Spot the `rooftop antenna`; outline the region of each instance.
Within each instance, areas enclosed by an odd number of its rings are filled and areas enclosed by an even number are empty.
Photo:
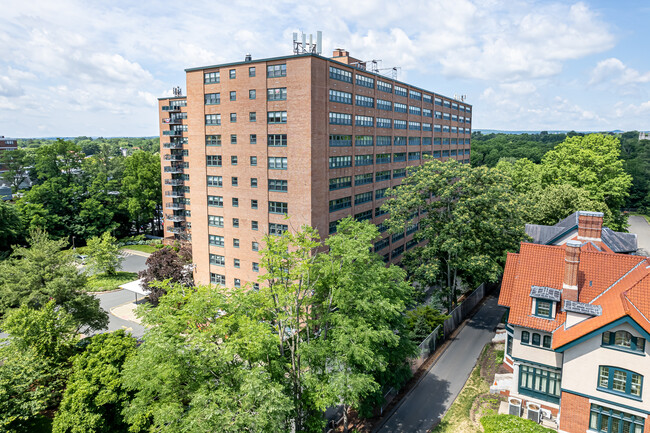
[[[177,86],[173,88],[173,93],[174,97],[177,97],[182,96],[182,90],[180,86]]]
[[[306,54],[308,53],[321,55],[322,51],[322,31],[317,31],[316,40],[315,44],[314,42],[313,34],[309,34],[309,42],[307,42],[307,34],[301,32],[300,37],[297,32],[293,32],[293,53],[297,55],[300,54]]]
[[[466,98],[467,100],[467,95],[465,94],[460,95],[454,94],[454,99],[457,100],[461,102],[465,102]]]

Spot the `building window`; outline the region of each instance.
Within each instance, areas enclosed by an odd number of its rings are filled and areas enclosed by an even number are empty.
[[[645,339],[640,337],[636,337],[624,330],[618,330],[620,331],[612,332],[608,331],[603,333],[602,338],[602,345],[612,347],[619,348],[630,351],[644,353],[645,349]]]
[[[251,188],[257,188],[258,184],[258,179],[256,178],[250,178]]]
[[[352,185],[351,176],[347,176],[345,177],[335,178],[329,179],[329,189],[330,191],[351,187]]]
[[[221,135],[206,135],[206,146],[221,146]]]
[[[365,211],[354,215],[355,220],[359,221],[360,222],[367,220],[372,219],[372,213],[373,213],[372,209]]]
[[[392,122],[392,120],[387,118],[381,118],[377,117],[376,120],[376,127],[379,128],[391,128]]]
[[[420,154],[420,152],[409,152],[408,155],[408,160],[410,161],[419,160],[421,159]]]
[[[208,215],[208,225],[210,226],[219,227],[223,227],[224,225],[224,220],[222,216]]]
[[[552,318],[552,305],[551,301],[539,299],[536,299],[535,315],[539,317],[548,318]]]
[[[285,87],[281,88],[273,88],[267,89],[267,98],[269,101],[273,101],[286,100],[287,98],[287,89],[288,88]]]
[[[230,113],[230,122],[232,123],[236,123],[237,121],[237,114],[235,113]]]
[[[252,251],[259,251],[259,243],[254,241],[253,241],[251,245],[252,247]]]
[[[391,171],[389,170],[385,170],[387,171],[380,171],[375,173],[375,182],[385,181],[386,180],[390,180],[391,178]]]
[[[282,170],[286,170],[287,168],[287,157],[268,157],[268,169]]]
[[[252,262],[252,270],[255,272],[259,272],[259,263],[255,262]]]
[[[385,208],[380,207],[376,207],[375,210],[375,218],[376,218],[385,214],[388,212]]]
[[[288,204],[285,202],[283,202],[269,201],[269,213],[280,214],[287,214],[288,212]]]
[[[282,224],[270,223],[269,226],[269,235],[281,235],[286,232],[288,231],[288,225]]]
[[[367,155],[356,155],[355,158],[355,166],[363,166],[372,165],[373,163],[373,156],[374,155],[371,154]]]
[[[355,137],[355,146],[373,146],[373,139],[374,137],[370,135],[358,135],[356,136]]]
[[[421,128],[421,123],[419,122],[409,121],[408,124],[409,129],[412,130],[420,130]]]
[[[329,211],[332,212],[343,209],[352,207],[351,206],[351,198],[350,196],[342,198],[329,201]]]
[[[220,81],[220,72],[218,71],[214,72],[204,73],[204,84],[208,84],[219,83]]]
[[[258,200],[254,199],[252,199],[251,202],[251,209],[258,209]]]
[[[220,104],[220,93],[213,93],[209,94],[205,94],[205,105],[216,105]]]
[[[393,128],[396,129],[406,129],[407,123],[405,120],[400,120],[397,119],[393,120]]]
[[[206,115],[205,116],[205,124],[208,125],[221,125],[221,115],[219,114],[208,114]]]
[[[256,99],[256,91],[255,89],[251,89],[250,91],[249,89],[249,99]]]
[[[233,261],[233,266],[236,268],[240,268],[240,260],[236,258],[234,258]]]
[[[332,234],[337,232],[337,227],[340,220],[336,220],[334,221],[330,221],[329,224],[329,234]]]
[[[250,159],[250,165],[253,166],[257,166],[257,157],[255,156],[251,156]]]
[[[232,206],[234,207],[238,207],[238,198],[232,198]]]
[[[239,218],[234,218],[232,219],[233,225],[234,228],[239,228]]]
[[[329,101],[334,102],[348,104],[352,104],[352,95],[351,93],[330,89],[329,92]]]
[[[256,122],[256,112],[249,112],[249,122]],[[253,133],[252,135],[254,135]]]
[[[249,67],[249,77],[255,77],[256,75],[256,68],[254,67]]]
[[[432,103],[433,101],[432,96],[430,95],[425,94],[424,96],[423,94],[423,101],[427,103]]]
[[[390,146],[392,140],[390,136],[377,136],[376,139],[376,145],[379,146]]]
[[[269,179],[268,182],[268,191],[283,192],[288,192],[288,181],[286,180],[274,179]]]
[[[422,100],[422,93],[418,91],[413,90],[409,90],[409,97],[416,100]]]
[[[349,71],[345,70],[331,66],[329,68],[329,74],[330,78],[337,80],[346,82],[351,83],[352,81],[352,73]]]
[[[236,101],[236,91],[230,91],[229,96],[230,94],[230,101]]]
[[[256,144],[257,142],[257,138],[256,134],[250,134],[249,140],[250,142],[250,144]],[[250,113],[253,114],[255,113]]]
[[[520,365],[519,370],[519,393],[525,395],[541,399],[542,400],[557,403],[559,402],[560,393],[561,375],[559,371],[552,371],[545,369],[524,365]]]
[[[352,146],[352,136],[350,135],[329,135],[329,146],[334,147],[347,147]]]
[[[406,161],[406,153],[394,153],[393,156],[393,162],[401,162]]]
[[[421,115],[421,108],[416,106],[410,106],[409,104],[409,114],[413,115],[417,115],[417,116]]]
[[[381,164],[390,163],[391,161],[391,154],[377,154],[376,157],[376,164]]]
[[[222,156],[220,155],[206,155],[206,165],[209,167],[221,167],[222,165]]]
[[[231,185],[234,187],[238,186],[238,177],[231,177]]]
[[[641,395],[643,376],[637,373],[631,371],[610,366],[599,366],[598,389],[602,391],[615,393],[640,399]]]
[[[352,117],[350,114],[330,112],[329,115],[329,124],[344,125],[351,125],[352,123]]]
[[[209,255],[210,264],[218,266],[225,266],[225,257],[220,255],[212,254]]]
[[[389,238],[386,238],[379,241],[375,242],[374,247],[374,252],[377,252],[389,246],[390,242]]]
[[[229,78],[231,79],[235,79],[236,77],[236,70],[234,69],[230,69],[229,72]]]
[[[367,173],[365,174],[355,175],[355,186],[359,186],[372,183],[373,181],[373,174],[371,173]]]
[[[386,194],[386,192],[388,188],[382,188],[384,189],[379,189],[375,191],[375,200],[378,200],[384,198]]]
[[[522,331],[521,336],[521,342],[525,344],[528,344],[530,341],[530,333],[527,331]]]
[[[364,203],[371,202],[373,199],[373,193],[371,192],[367,192],[363,193],[357,194],[355,196],[355,205],[363,204]]]
[[[267,142],[268,146],[275,147],[286,147],[287,145],[287,135],[285,134],[269,134],[267,137]]]
[[[224,238],[223,236],[213,235],[209,235],[209,244],[215,246],[220,247],[224,247]]]
[[[385,100],[377,99],[377,109],[388,111],[392,111],[392,102],[390,101]]]
[[[241,286],[241,280],[237,278],[235,278],[234,281],[234,287],[236,288],[240,288]]]
[[[593,404],[591,404],[590,414],[589,429],[600,432],[615,433],[643,433],[644,429],[645,417],[637,416],[620,411]]]
[[[374,79],[369,77],[364,76],[359,74],[356,74],[356,83],[357,85],[369,88],[374,88]]]
[[[207,176],[207,186],[210,187],[221,187],[223,186],[222,177],[223,176]]]
[[[239,239],[235,238],[233,240],[233,247],[235,248],[239,248],[240,244],[240,243]]]
[[[382,92],[392,93],[392,84],[378,80],[377,83],[377,90],[384,91]]]
[[[287,123],[287,112],[285,111],[271,111],[267,113],[267,122],[270,124],[282,124]]]
[[[231,165],[236,166],[238,164],[238,160],[237,156],[233,156],[235,155],[231,156]]]
[[[251,229],[257,231],[259,226],[258,221],[251,221]]]
[[[350,156],[336,156],[332,157],[329,157],[329,168],[336,168],[351,167],[352,165],[352,157]]]
[[[374,108],[374,99],[370,97],[359,95],[355,95],[355,103],[357,106],[361,106],[365,107]]]
[[[271,65],[267,66],[267,77],[269,78],[280,77],[285,77],[286,75],[286,64],[280,64],[278,65]]]
[[[220,274],[210,273],[210,280],[211,284],[214,284],[225,285],[225,276]]]
[[[511,359],[512,357],[512,351],[513,341],[513,337],[511,334],[507,334],[507,344],[506,353]]]
[[[407,111],[407,104],[397,103],[398,102],[394,103],[394,110],[395,112],[406,113]]]
[[[395,88],[395,95],[407,97],[407,89],[396,85]]]
[[[355,125],[358,126],[367,127],[371,127],[374,125],[374,121],[373,117],[369,116],[355,115]]]

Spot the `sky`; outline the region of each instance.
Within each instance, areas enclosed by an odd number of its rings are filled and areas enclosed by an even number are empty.
[[[650,3],[645,0],[589,1],[455,0],[341,0],[193,1],[0,0],[0,135],[17,138],[66,136],[158,136],[157,97],[170,96],[174,85],[185,89],[185,68],[243,60],[247,52],[257,59],[292,54],[292,32],[323,33],[323,55],[329,56],[334,48],[346,48],[352,56],[364,60],[380,59],[382,68],[398,67],[398,80],[448,96],[465,95],[473,108],[473,129],[606,131],[613,130],[650,130],[650,56],[646,53],[650,34]]]

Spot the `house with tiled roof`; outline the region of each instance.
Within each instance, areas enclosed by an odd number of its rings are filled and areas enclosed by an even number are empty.
[[[524,403],[534,403],[556,419],[559,430],[565,432],[603,432],[650,433],[650,345],[646,344],[650,336],[650,258],[613,252],[611,247],[605,248],[597,222],[579,225],[575,235],[564,239],[560,245],[521,244],[520,252],[508,254],[499,300],[499,304],[508,308],[506,350],[504,365],[513,375],[506,393]]]

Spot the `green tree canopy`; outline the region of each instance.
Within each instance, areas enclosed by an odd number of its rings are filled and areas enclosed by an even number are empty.
[[[101,237],[94,237],[88,240],[87,251],[88,249],[88,265],[91,270],[96,273],[104,273],[108,275],[115,275],[116,271],[121,265],[124,259],[120,254],[120,248],[115,238],[109,232],[105,232]]]
[[[138,151],[127,158],[124,163],[124,176],[122,180],[121,192],[124,196],[124,200],[123,205],[131,219],[135,225],[136,232],[140,233],[140,228],[148,221],[153,219],[156,215],[156,211],[160,209],[161,205],[162,190],[161,185],[161,168],[159,156],[142,151]]]

